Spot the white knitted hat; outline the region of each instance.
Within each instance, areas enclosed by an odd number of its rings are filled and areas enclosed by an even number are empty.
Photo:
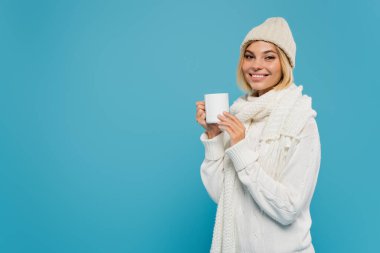
[[[290,64],[293,68],[295,67],[296,45],[292,35],[292,33],[287,22],[284,18],[280,17],[271,17],[273,18],[268,18],[265,22],[255,27],[250,31],[248,33],[241,44],[240,48],[242,51],[243,45],[249,41],[256,40],[261,40],[273,43],[283,50],[287,56],[289,60]]]

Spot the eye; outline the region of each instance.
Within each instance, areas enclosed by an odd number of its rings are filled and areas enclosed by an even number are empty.
[[[267,60],[271,60],[275,59],[275,56],[268,56],[264,58]]]
[[[245,56],[244,54],[244,58],[249,59],[254,58],[250,55],[246,54]]]

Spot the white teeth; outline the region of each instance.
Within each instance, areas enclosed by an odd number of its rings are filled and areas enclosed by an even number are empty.
[[[252,77],[255,77],[260,78],[265,76],[263,75],[252,75]]]

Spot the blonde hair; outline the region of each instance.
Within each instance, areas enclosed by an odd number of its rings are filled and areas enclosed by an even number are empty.
[[[282,77],[278,83],[277,83],[273,89],[278,90],[284,89],[293,83],[293,70],[291,66],[288,58],[284,51],[276,45],[270,42],[268,42],[275,46],[278,54],[279,56],[280,63],[281,65]],[[239,63],[238,62],[237,73],[237,83],[240,88],[244,91],[245,91],[249,93],[255,92],[247,82],[245,78],[242,70],[242,66],[244,59],[244,54],[246,49],[251,43],[255,41],[256,40],[251,40],[244,44],[240,52]]]

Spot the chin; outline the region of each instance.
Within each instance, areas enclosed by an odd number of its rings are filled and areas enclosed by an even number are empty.
[[[250,87],[254,90],[259,91],[267,89],[271,87],[270,85],[266,85],[265,83],[250,83]]]

